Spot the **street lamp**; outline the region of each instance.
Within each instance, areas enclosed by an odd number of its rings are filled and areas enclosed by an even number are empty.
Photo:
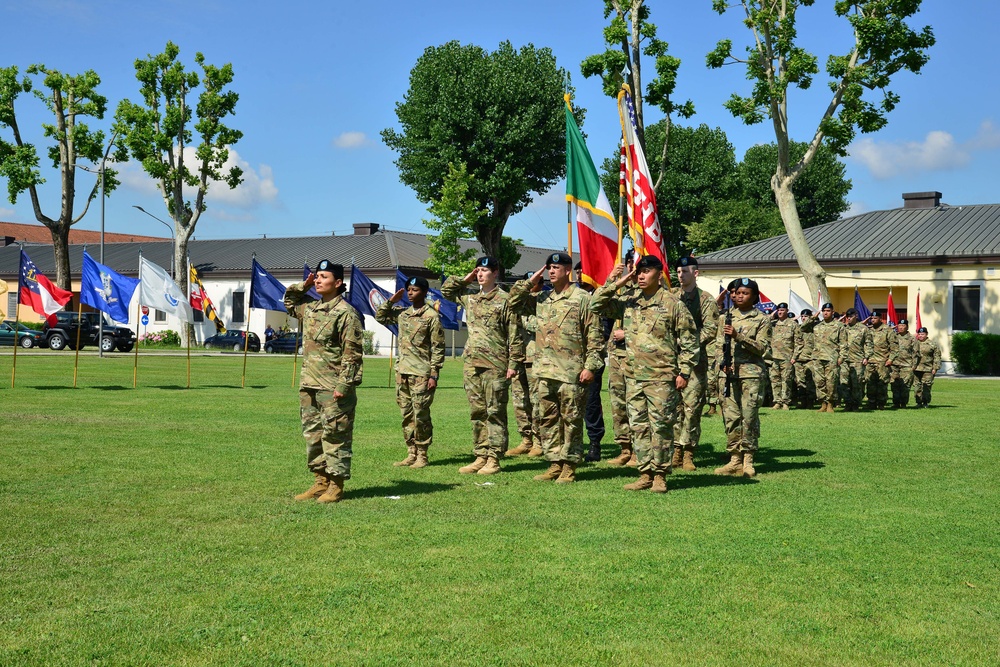
[[[134,208],[163,224],[168,228],[171,238],[171,253],[170,270],[171,278],[175,278],[174,271],[174,262],[175,260],[174,255],[176,251],[174,229],[171,225],[137,205],[133,205]]]

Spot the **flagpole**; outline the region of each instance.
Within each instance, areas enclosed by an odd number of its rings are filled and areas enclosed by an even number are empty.
[[[250,306],[246,329],[244,337],[244,341],[243,368],[241,385],[244,389],[245,387],[246,365],[250,330],[250,322],[252,319],[253,307]]]
[[[137,335],[137,338],[134,350],[133,382],[133,389],[137,389],[137,368],[138,352],[140,345],[139,337]],[[141,304],[137,298],[137,317],[136,322],[137,330],[140,323]]]
[[[620,166],[619,191],[618,222],[618,238],[617,263],[622,263],[622,251],[625,219],[624,221],[625,200],[626,199],[624,174],[625,168],[624,138],[623,136]]]
[[[194,336],[194,332],[193,323],[185,323],[184,329],[188,335],[186,336],[187,342],[187,389],[190,389],[191,369],[191,340]],[[191,266],[190,257],[188,254],[187,259],[187,271],[189,286],[187,298],[189,307],[191,302],[191,289],[193,283],[191,279]]]
[[[396,340],[396,336],[392,335],[391,339],[389,359],[390,363],[389,368],[389,382],[388,387],[391,388],[393,387],[393,357]]]
[[[82,293],[78,303],[78,320],[76,342],[73,382],[73,387],[77,389],[78,362],[80,347],[80,338],[83,325],[82,318]],[[100,346],[100,341],[97,342]]]
[[[294,389],[297,369],[297,364],[298,348],[302,339],[302,319],[298,317],[298,329],[295,338],[293,362],[293,370],[291,378],[291,385]]]
[[[11,389],[15,388],[16,371],[17,349],[19,346],[18,336],[19,330],[19,316],[20,294],[20,272],[19,270],[18,293],[15,308],[15,323],[13,360],[11,380]]]

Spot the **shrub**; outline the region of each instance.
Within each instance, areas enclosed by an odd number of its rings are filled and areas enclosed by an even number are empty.
[[[374,332],[366,329],[363,333],[363,353],[366,355],[373,355],[378,354],[380,346],[378,342],[374,341]]]
[[[139,344],[145,347],[179,347],[181,343],[180,336],[178,332],[171,330],[166,330],[159,332],[148,332],[138,337]]]
[[[951,346],[952,356],[956,363],[959,373],[971,375],[1000,375],[1000,335],[975,332],[958,332],[952,335]]]

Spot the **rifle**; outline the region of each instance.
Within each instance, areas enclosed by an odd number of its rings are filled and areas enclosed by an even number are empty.
[[[726,382],[723,395],[727,399],[730,395],[733,382],[733,342],[731,334],[725,334],[722,363],[726,374]],[[727,309],[725,319],[725,326],[732,326],[732,309]]]

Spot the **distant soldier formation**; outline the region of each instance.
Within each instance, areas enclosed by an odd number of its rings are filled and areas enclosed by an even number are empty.
[[[516,282],[508,293],[499,286],[500,264],[494,257],[481,257],[468,275],[446,279],[441,294],[465,308],[468,336],[464,352],[464,386],[470,405],[473,461],[457,470],[460,474],[492,475],[502,472],[502,459],[524,455],[544,458],[550,466],[534,480],[571,484],[581,463],[600,460],[604,421],[600,395],[606,366],[615,447],[620,450],[607,464],[637,468],[638,478],[623,489],[667,493],[667,477],[675,470],[694,471],[703,411],[723,416],[728,460],[714,474],[755,478],[760,434],[759,411],[769,399],[774,410],[819,408],[819,412],[860,411],[866,396],[868,409],[886,410],[891,391],[893,408],[906,408],[913,388],[918,409],[930,404],[933,381],[941,366],[941,351],[921,327],[911,336],[905,318],[894,328],[876,311],[863,322],[853,307],[840,316],[828,302],[815,314],[804,308],[798,318],[781,302],[770,317],[757,307],[761,290],[752,278],[738,278],[716,297],[697,287],[698,263],[693,256],[678,260],[676,287],[667,288],[662,261],[652,256],[625,257],[598,289],[574,280],[572,257],[560,251],[549,256],[544,267]],[[303,319],[304,358],[300,390],[302,429],[307,445],[307,467],[315,476],[314,485],[295,499],[337,503],[350,476],[356,389],[362,377],[361,324],[357,312],[342,299],[344,267],[323,260],[305,281],[288,287],[284,301],[289,311]],[[425,468],[433,436],[431,408],[445,354],[444,333],[436,310],[427,303],[428,280],[416,276],[377,309],[377,322],[398,326],[399,359],[396,365],[396,393],[407,455],[393,466]],[[520,444],[509,450],[507,407],[512,392]],[[314,286],[322,300],[309,303],[307,294]],[[405,293],[411,306],[398,306]]]

